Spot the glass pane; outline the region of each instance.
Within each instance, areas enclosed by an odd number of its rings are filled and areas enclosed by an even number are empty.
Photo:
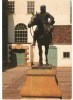
[[[70,55],[70,52],[67,52],[67,56],[69,59]]]
[[[22,43],[26,41],[27,43],[27,27],[23,24],[22,23],[18,24],[15,28],[15,41],[16,41],[20,43]],[[25,40],[24,38],[25,36]]]
[[[64,58],[66,58],[66,52],[64,52],[63,55]]]

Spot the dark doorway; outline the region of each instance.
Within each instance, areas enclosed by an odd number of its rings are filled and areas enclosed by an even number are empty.
[[[11,56],[12,57],[11,61],[13,66],[23,66],[25,63],[25,49],[14,49]]]

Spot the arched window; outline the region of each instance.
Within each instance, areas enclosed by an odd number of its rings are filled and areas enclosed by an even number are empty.
[[[15,30],[15,43],[27,43],[27,28],[25,24],[19,23],[21,24],[16,25]]]

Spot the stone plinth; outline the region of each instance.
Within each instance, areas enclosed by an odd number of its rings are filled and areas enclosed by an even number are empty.
[[[57,98],[61,98],[62,95],[61,92],[60,88],[57,83],[56,74],[57,73],[56,69],[32,69],[28,71],[27,74],[27,79],[25,84],[22,88],[20,94],[22,97],[42,97]]]

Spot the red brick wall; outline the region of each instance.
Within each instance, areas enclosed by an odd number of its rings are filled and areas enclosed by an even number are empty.
[[[54,44],[72,44],[72,26],[70,25],[55,25],[54,28],[54,30],[52,34],[52,39]]]

